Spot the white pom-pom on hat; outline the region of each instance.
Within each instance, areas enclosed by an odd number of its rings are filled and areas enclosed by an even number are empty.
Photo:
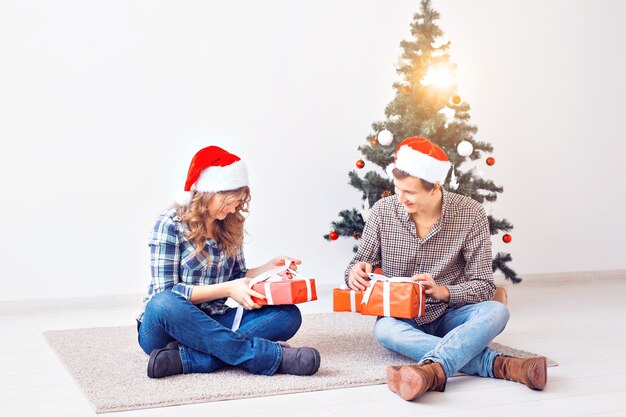
[[[189,205],[193,196],[193,192],[189,191],[182,191],[182,190],[176,192],[174,198],[175,203],[182,206],[186,206]]]

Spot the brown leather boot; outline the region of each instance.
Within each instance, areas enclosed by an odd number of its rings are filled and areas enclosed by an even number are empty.
[[[388,387],[391,391],[399,395],[400,389],[400,383],[401,379],[400,372],[401,366],[387,366],[386,379]]]
[[[443,368],[441,364],[437,362],[430,362],[419,365],[412,365],[402,366],[399,371],[400,375],[400,380],[398,393],[402,399],[409,401],[414,400],[428,391],[437,391],[441,392],[445,391],[447,379]]]
[[[545,357],[534,357],[526,359],[513,358],[511,357],[497,356],[494,361],[493,372],[495,378],[506,379],[525,384],[528,387],[535,390],[543,390],[546,384],[547,376],[547,361]]]

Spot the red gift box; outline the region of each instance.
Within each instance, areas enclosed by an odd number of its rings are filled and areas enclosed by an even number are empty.
[[[273,305],[294,304],[317,300],[315,279],[302,278],[304,279],[294,278],[296,279],[285,279],[273,281],[265,281],[254,284],[251,288],[255,291],[264,295],[266,299],[260,299],[255,297],[251,297],[254,302],[260,305]]]
[[[361,314],[365,315],[382,316],[387,316],[399,318],[411,318],[422,317],[425,313],[425,302],[426,300],[425,289],[421,284],[406,278],[388,278],[379,276],[378,278],[374,278],[370,281],[370,285],[364,294],[361,306]]]
[[[314,279],[305,278],[293,270],[289,269],[289,263],[286,266],[277,268],[267,271],[252,279],[248,285],[255,291],[264,295],[266,299],[260,299],[253,296],[251,298],[254,302],[260,305],[276,305],[293,304],[317,300],[316,288]],[[243,308],[240,304],[237,308],[236,314],[231,329],[233,331],[237,331],[240,325],[243,313]],[[292,279],[293,275],[299,278]]]
[[[333,311],[337,312],[341,312],[345,311],[350,312],[360,312],[361,308],[361,303],[363,295],[363,292],[354,290],[347,289],[333,288]]]

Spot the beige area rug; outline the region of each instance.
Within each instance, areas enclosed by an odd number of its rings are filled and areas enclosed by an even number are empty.
[[[322,360],[319,372],[311,378],[285,375],[257,376],[236,368],[224,369],[211,374],[197,374],[179,375],[158,380],[147,378],[146,371],[148,356],[138,347],[136,329],[132,326],[46,331],[45,336],[96,411],[100,413],[224,400],[379,384],[385,383],[385,369],[388,364],[412,363],[405,357],[392,353],[381,347],[373,340],[372,331],[375,318],[349,313],[324,313],[303,315],[303,324],[298,334],[289,342],[295,346],[314,346],[320,351]],[[505,354],[520,357],[535,355],[494,343],[492,347]]]

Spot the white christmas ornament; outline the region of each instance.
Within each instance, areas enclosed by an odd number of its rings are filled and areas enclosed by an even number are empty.
[[[393,140],[393,134],[389,131],[385,129],[385,130],[380,131],[377,138],[380,145],[387,146],[391,144]]]
[[[443,114],[446,119],[446,124],[453,120],[455,116],[455,110],[450,108],[450,107],[445,106],[438,112],[442,114]]]
[[[457,146],[457,153],[461,156],[466,157],[471,155],[473,151],[473,146],[469,141],[463,140]]]

